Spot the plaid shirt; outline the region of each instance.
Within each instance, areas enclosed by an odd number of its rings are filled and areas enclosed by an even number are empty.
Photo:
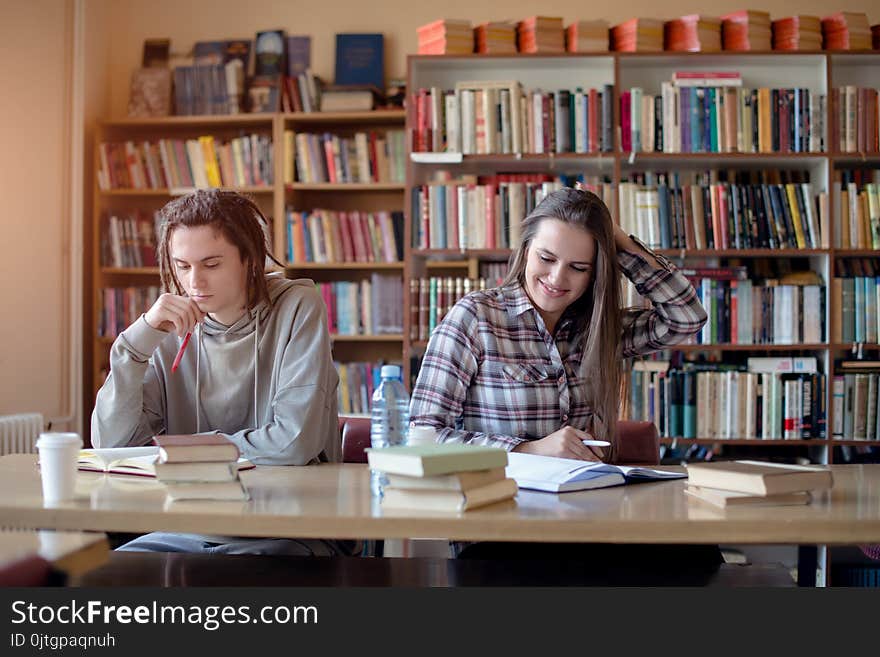
[[[563,317],[554,338],[548,331],[521,285],[473,292],[456,303],[431,336],[412,397],[410,421],[414,424],[436,427],[439,441],[499,446],[508,450],[525,441],[540,439],[567,425],[590,431],[593,413],[589,404],[588,379],[579,375],[582,350],[572,334],[572,319]],[[682,342],[701,328],[708,318],[690,282],[663,257],[653,254],[661,267],[655,270],[640,254],[620,251],[617,258],[624,274],[632,281],[639,293],[654,303],[652,308],[625,311],[623,319],[622,354],[624,358],[649,353]]]

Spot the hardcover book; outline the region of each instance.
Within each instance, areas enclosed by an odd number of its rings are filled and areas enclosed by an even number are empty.
[[[515,497],[517,490],[517,485],[514,480],[505,478],[467,491],[455,490],[420,489],[398,489],[387,487],[382,498],[382,507],[386,509],[410,509],[459,512],[473,509]]]
[[[216,434],[185,434],[181,435],[158,435],[153,438],[153,443],[159,447],[159,463],[189,462],[222,461],[232,462],[237,460],[240,455],[238,447],[222,435]]]
[[[383,90],[385,89],[384,69],[384,34],[362,34],[353,33],[349,34],[336,34],[336,43],[335,85],[371,85]]]
[[[831,471],[826,468],[743,460],[736,461],[705,463],[692,463],[687,466],[689,485],[714,488],[758,495],[769,495],[793,492],[830,489],[834,483]]]
[[[799,491],[767,495],[755,495],[733,491],[697,486],[689,486],[684,489],[685,494],[694,499],[706,502],[720,508],[743,506],[776,506],[803,505],[811,502],[811,494],[807,491]]]
[[[508,461],[508,452],[499,448],[447,443],[410,446],[397,446],[380,449],[366,448],[370,467],[381,472],[422,477],[468,471],[482,470],[505,466]]]

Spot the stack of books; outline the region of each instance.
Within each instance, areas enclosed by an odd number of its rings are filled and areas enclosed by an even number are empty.
[[[818,16],[797,15],[772,21],[772,49],[777,50],[804,50],[809,51],[822,49],[822,30],[821,21]]]
[[[824,46],[824,50],[866,50],[871,48],[871,30],[866,13],[850,12],[839,12],[821,19]]]
[[[165,485],[169,498],[173,500],[207,499],[218,500],[247,500],[249,496],[239,477],[239,468],[254,467],[247,461],[239,461],[240,452],[237,446],[221,435],[213,434],[198,434],[194,435],[159,435],[152,439],[159,448],[159,454],[155,467],[156,477]]]
[[[607,21],[600,19],[596,20],[583,20],[572,23],[565,29],[566,41],[566,51],[574,53],[593,52],[605,52],[609,50],[609,26]]]
[[[828,468],[819,466],[803,466],[744,460],[738,461],[687,464],[688,484],[684,492],[692,498],[723,508],[737,506],[801,505],[810,503],[812,493],[831,489],[833,485],[832,473]]]
[[[458,512],[465,511],[514,498],[517,491],[516,481],[505,476],[508,453],[504,450],[497,448],[456,444],[422,444],[409,446],[398,446],[381,449],[367,449],[369,467],[386,474],[388,483],[384,489],[381,506],[386,509],[411,509]]]
[[[670,51],[705,52],[721,51],[721,19],[697,14],[691,14],[664,23],[664,49]]]
[[[662,20],[650,18],[633,18],[611,28],[611,50],[622,52],[658,52],[663,50],[664,44],[664,25]]]
[[[486,54],[513,54],[517,53],[516,34],[516,26],[507,22],[488,22],[478,25],[474,30],[474,41],[477,53]]]
[[[474,50],[473,32],[471,22],[467,20],[441,19],[417,28],[418,42],[418,54],[436,55],[441,54],[471,54]]]
[[[523,20],[517,25],[518,39],[518,50],[522,53],[561,53],[565,51],[565,44],[563,22],[561,17],[532,16]]]
[[[769,12],[750,10],[741,10],[722,16],[722,42],[724,50],[743,51],[759,50],[771,50],[771,21]]]

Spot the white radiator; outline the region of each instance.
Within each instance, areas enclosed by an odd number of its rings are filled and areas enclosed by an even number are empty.
[[[36,453],[35,443],[39,435],[43,430],[43,416],[39,413],[25,413],[13,415],[0,416],[0,455],[16,453]]]

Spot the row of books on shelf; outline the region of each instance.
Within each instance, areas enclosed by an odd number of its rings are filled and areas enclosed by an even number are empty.
[[[336,362],[335,364],[339,378],[339,386],[337,390],[339,414],[366,414],[370,413],[370,404],[373,392],[378,387],[380,380],[380,372],[382,365],[388,363],[354,362],[344,363]]]
[[[807,173],[770,171],[730,173],[713,171],[633,174],[629,178],[637,182],[622,182],[619,187],[620,209],[620,223],[627,233],[639,235],[650,248],[725,249],[786,248],[797,249],[828,248],[830,230],[828,195],[824,192],[816,194],[809,182],[778,182],[782,180],[809,180]]]
[[[441,19],[417,28],[418,54],[523,53],[603,52],[610,50],[626,52],[687,51],[815,50],[823,48],[831,50],[880,48],[880,25],[870,26],[866,13],[840,11],[825,17],[800,15],[771,20],[769,12],[748,9],[717,16],[691,14],[668,20],[655,18],[635,17],[613,26],[603,19],[574,22],[565,27],[561,17],[533,16],[516,22],[494,21],[480,24],[473,28],[469,20]]]
[[[684,369],[670,369],[668,360],[636,361],[630,373],[629,400],[630,419],[653,421],[663,437],[720,439],[802,439],[825,438],[827,434],[826,376],[818,372],[815,357],[798,358],[798,367],[791,367],[791,371],[780,371],[785,363],[796,359],[749,358],[746,367],[723,364],[686,365]]]
[[[518,243],[520,223],[547,194],[578,182],[586,189],[599,195],[609,206],[613,207],[613,186],[607,179],[594,176],[558,176],[524,173],[486,176],[465,176],[444,182],[428,184],[414,188],[411,195],[412,239],[413,247],[419,249],[480,249],[511,248]]]
[[[405,131],[400,130],[389,130],[385,133],[369,132],[356,132],[351,138],[328,133],[316,134],[302,132],[294,134],[290,131],[285,133],[285,163],[295,164],[297,181],[305,183],[402,183],[405,179],[406,147]]]
[[[141,210],[137,210],[127,214],[117,213],[104,216],[102,224],[104,228],[101,234],[101,262],[103,266],[120,268],[141,267],[153,267],[158,266],[156,254],[156,238],[159,219],[157,214]]]
[[[287,260],[291,263],[346,263],[403,262],[404,217],[402,212],[389,211],[369,212],[353,211],[349,212],[320,209],[315,209],[310,212],[287,210]]]
[[[880,99],[878,95],[880,91],[876,88],[861,87],[853,85],[832,88],[831,93],[833,119],[830,125],[831,131],[829,137],[831,145],[840,152],[860,153],[877,152],[880,148]]]
[[[609,84],[601,88],[548,91],[537,89],[524,92],[519,82],[476,81],[459,83],[454,90],[435,87],[417,89],[412,98],[415,109],[415,128],[412,145],[412,152],[444,152],[468,154],[558,153],[585,153],[608,152],[613,151],[613,86]]]
[[[440,19],[417,28],[418,54],[468,54],[474,52],[484,54],[501,54],[551,52],[607,52],[609,45],[609,23],[604,20],[578,20],[563,28],[562,18],[533,16],[517,23],[505,21],[487,21],[474,26],[468,20]]]
[[[241,60],[236,57],[223,64],[200,64],[177,66],[173,68],[174,111],[175,115],[217,115],[236,114],[243,110],[244,101],[245,73]]]
[[[820,319],[824,313],[826,293],[820,277],[812,272],[803,272],[794,276],[754,281],[747,279],[743,268],[686,268],[681,271],[691,279],[709,319],[693,340],[695,344],[818,344],[824,342],[826,333],[824,323]]]
[[[839,322],[833,329],[832,339],[836,343],[877,343],[880,338],[880,277],[872,276],[857,276],[832,279],[832,293],[835,304],[840,303],[839,309],[832,310],[832,316],[839,317]],[[870,271],[876,271],[875,265],[868,263]]]
[[[462,277],[424,277],[411,279],[409,293],[410,331],[410,339],[414,341],[427,341],[433,331],[459,299],[473,291],[488,289],[497,285],[497,280],[490,280],[484,277],[477,279]]]
[[[359,281],[326,282],[316,284],[325,303],[328,315],[328,326],[331,334],[352,336],[357,335],[398,335],[403,333],[403,285],[401,276],[373,273],[370,278]]]
[[[625,152],[706,153],[736,152],[747,153],[787,153],[822,152],[826,150],[824,138],[827,119],[826,95],[803,88],[743,88],[740,73],[728,71],[708,72],[676,72],[671,82],[662,82],[660,94],[645,93],[641,87],[634,87],[620,94],[621,150]]]
[[[101,190],[128,189],[202,188],[228,186],[268,186],[273,184],[273,151],[271,138],[267,135],[249,134],[226,141],[210,135],[201,136],[196,139],[161,139],[156,142],[135,142],[130,140],[122,143],[102,142],[99,146],[100,166],[96,176]]]
[[[870,170],[840,171],[840,181],[835,181],[832,185],[832,194],[838,208],[840,220],[835,228],[835,243],[844,248],[855,248],[880,249],[880,170]]]
[[[138,287],[130,286],[122,288],[101,288],[99,296],[97,331],[99,337],[115,338],[130,325],[148,308],[159,298],[160,290],[158,286],[144,286]]]

